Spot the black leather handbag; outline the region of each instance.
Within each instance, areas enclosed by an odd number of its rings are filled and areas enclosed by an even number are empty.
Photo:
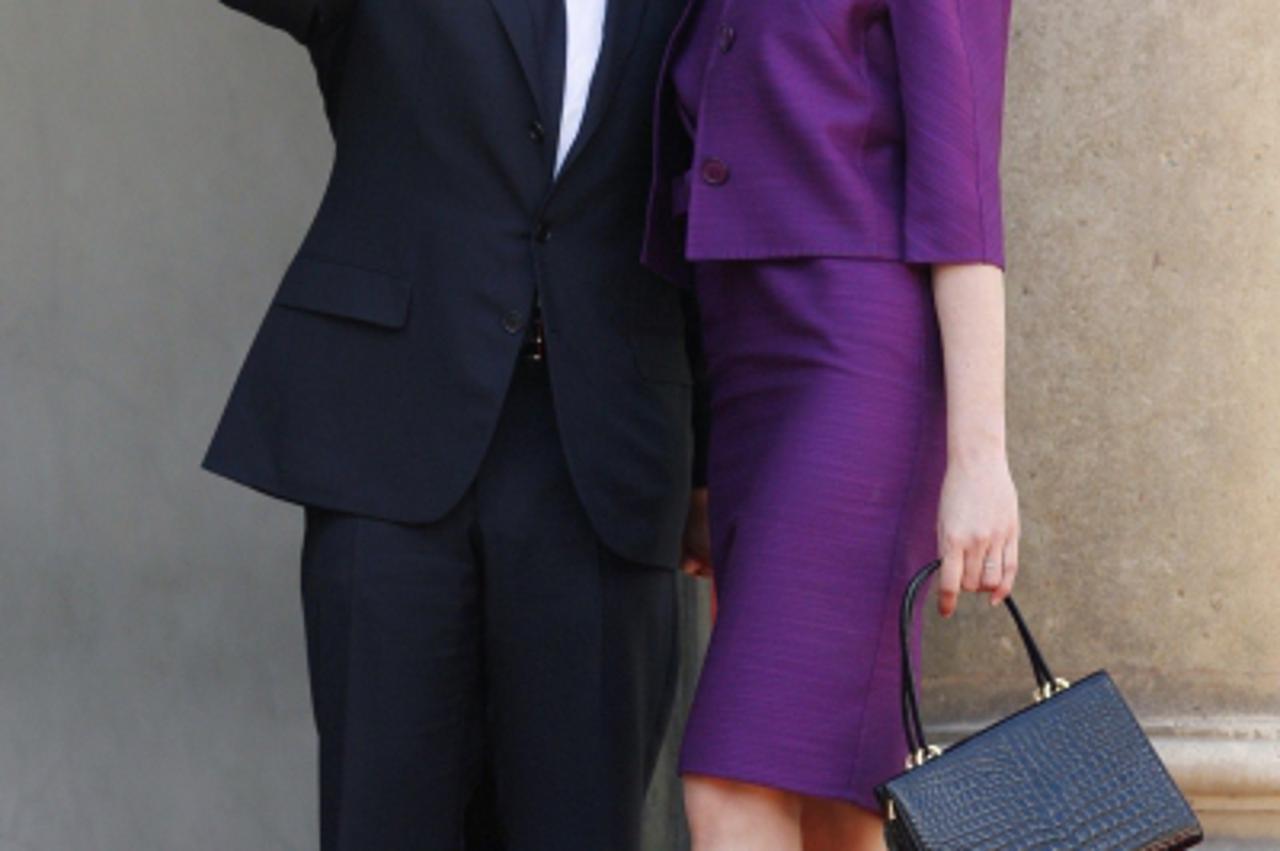
[[[941,565],[937,559],[920,570],[907,585],[900,613],[902,719],[909,751],[906,770],[873,790],[886,813],[885,837],[890,849],[927,849],[931,851],[974,851],[990,849],[1088,849],[1092,851],[1189,848],[1203,841],[1202,828],[1108,674],[1101,669],[1071,684],[1053,676],[1011,596],[1005,599],[1031,663],[1036,681],[1035,703],[942,749],[927,743],[921,721],[908,640],[915,599],[924,581]]]

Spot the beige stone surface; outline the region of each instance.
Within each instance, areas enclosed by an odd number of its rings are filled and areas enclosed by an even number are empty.
[[[1280,709],[1280,368],[1280,6],[1273,0],[1134,0],[1127,2],[1023,0],[1015,3],[1004,155],[1009,291],[1010,445],[1023,511],[1022,566],[1015,594],[1057,672],[1073,678],[1105,666],[1142,718],[1276,717]],[[1025,703],[1031,682],[1008,619],[967,596],[952,622],[930,617],[926,632],[926,716],[940,723],[979,718]]]

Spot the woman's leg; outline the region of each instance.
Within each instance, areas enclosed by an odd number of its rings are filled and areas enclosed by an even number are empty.
[[[803,799],[801,819],[804,851],[884,851],[886,847],[883,833],[884,821],[881,815],[858,805],[829,799],[807,797]]]
[[[823,798],[804,796],[768,787],[688,773],[684,779],[685,804],[693,841],[693,851],[884,851],[883,820],[880,814],[854,804]]]
[[[801,797],[796,794],[766,787],[695,774],[685,774],[684,779],[684,798],[693,843],[693,851],[802,851],[801,818],[802,812]]]

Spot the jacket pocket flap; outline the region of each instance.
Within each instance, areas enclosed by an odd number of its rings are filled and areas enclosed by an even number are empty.
[[[411,290],[408,279],[335,261],[299,255],[290,266],[273,300],[274,304],[357,320],[393,328],[403,327],[407,319]]]

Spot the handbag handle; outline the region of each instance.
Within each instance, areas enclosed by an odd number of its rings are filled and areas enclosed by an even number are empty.
[[[899,634],[902,664],[902,677],[901,694],[903,725],[909,751],[907,767],[911,768],[940,753],[940,749],[927,743],[919,711],[919,702],[910,652],[910,628],[915,606],[915,599],[924,581],[942,565],[942,559],[935,559],[919,570],[908,583],[903,597],[899,621]],[[1040,700],[1068,686],[1065,680],[1053,676],[1011,595],[1004,602],[1016,625],[1037,682],[1036,699]]]

